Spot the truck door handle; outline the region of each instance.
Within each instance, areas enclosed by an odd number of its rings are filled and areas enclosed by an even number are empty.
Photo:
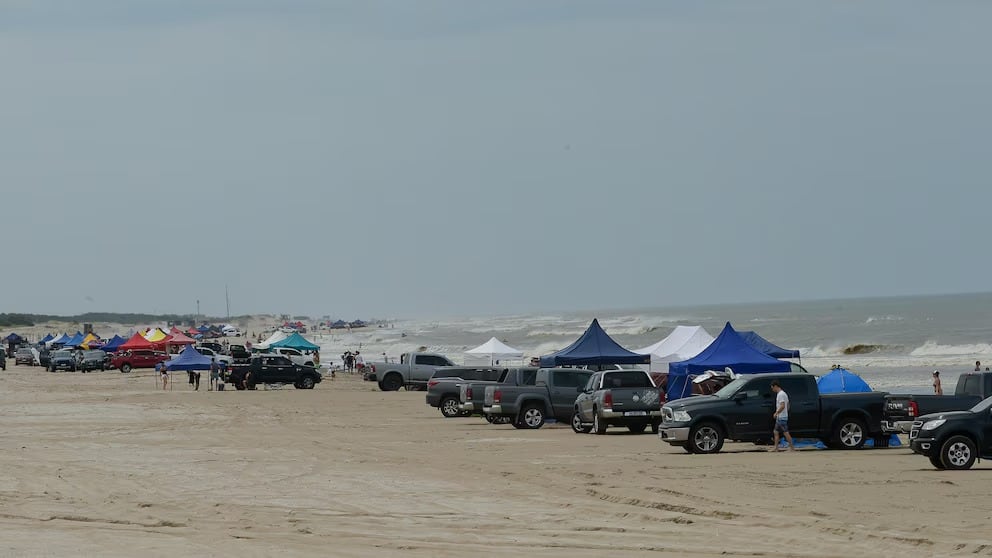
[[[810,407],[814,406],[813,402],[804,402],[803,401],[802,406],[806,407]]]

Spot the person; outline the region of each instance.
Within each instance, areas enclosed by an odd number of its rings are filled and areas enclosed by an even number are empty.
[[[219,380],[219,366],[216,360],[216,357],[212,357],[210,367],[210,384],[207,391],[213,391],[216,387]]]
[[[940,373],[938,369],[933,372],[933,387],[935,395],[943,395],[943,393],[940,378]]]
[[[160,363],[160,372],[162,384],[162,389],[165,390],[167,389],[168,379],[169,379],[168,372],[164,363]]]
[[[198,392],[201,375],[201,371],[194,371],[193,373],[194,385],[194,390]]]
[[[319,351],[314,351],[313,354],[313,360],[315,367],[319,368],[320,364],[320,360]]]
[[[365,365],[364,361],[364,357],[360,356],[360,351],[356,351],[354,358],[355,366],[360,373],[364,372]]]
[[[774,413],[775,425],[773,430],[774,438],[774,451],[779,451],[780,434],[784,435],[791,452],[795,449],[791,435],[788,428],[789,402],[788,394],[783,390],[777,380],[771,381],[771,389],[776,395],[776,409]]]
[[[974,372],[980,372],[981,370],[981,362],[976,360]]]
[[[188,375],[188,384],[191,386],[195,385],[194,384],[194,372],[192,369],[187,371]]]

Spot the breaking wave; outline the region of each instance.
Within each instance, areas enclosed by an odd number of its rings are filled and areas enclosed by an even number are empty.
[[[862,355],[876,353],[885,350],[888,346],[876,344],[856,344],[844,348],[841,354],[848,355]]]
[[[992,354],[992,344],[984,343],[953,345],[943,345],[933,341],[927,341],[922,345],[914,349],[910,352],[910,356],[917,357],[984,355],[988,355]]]
[[[896,315],[886,315],[884,316],[872,316],[868,317],[864,323],[867,324],[878,322],[903,321],[906,318]]]

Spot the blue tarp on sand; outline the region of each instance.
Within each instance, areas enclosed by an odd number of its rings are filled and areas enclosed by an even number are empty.
[[[630,351],[622,347],[607,334],[595,318],[585,332],[574,342],[563,350],[540,357],[540,366],[546,368],[565,365],[595,365],[618,364],[650,364],[650,355],[641,355]]]
[[[785,349],[772,343],[753,331],[741,331],[737,333],[750,345],[759,351],[771,357],[780,359],[785,358],[800,358],[800,352],[797,350]]]

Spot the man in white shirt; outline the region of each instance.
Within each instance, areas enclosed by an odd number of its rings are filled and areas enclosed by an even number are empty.
[[[782,389],[777,380],[771,381],[771,389],[776,395],[776,410],[774,414],[775,424],[773,432],[774,436],[774,451],[779,451],[780,432],[783,435],[788,443],[791,452],[795,449],[791,435],[788,429],[789,398],[786,392]]]

